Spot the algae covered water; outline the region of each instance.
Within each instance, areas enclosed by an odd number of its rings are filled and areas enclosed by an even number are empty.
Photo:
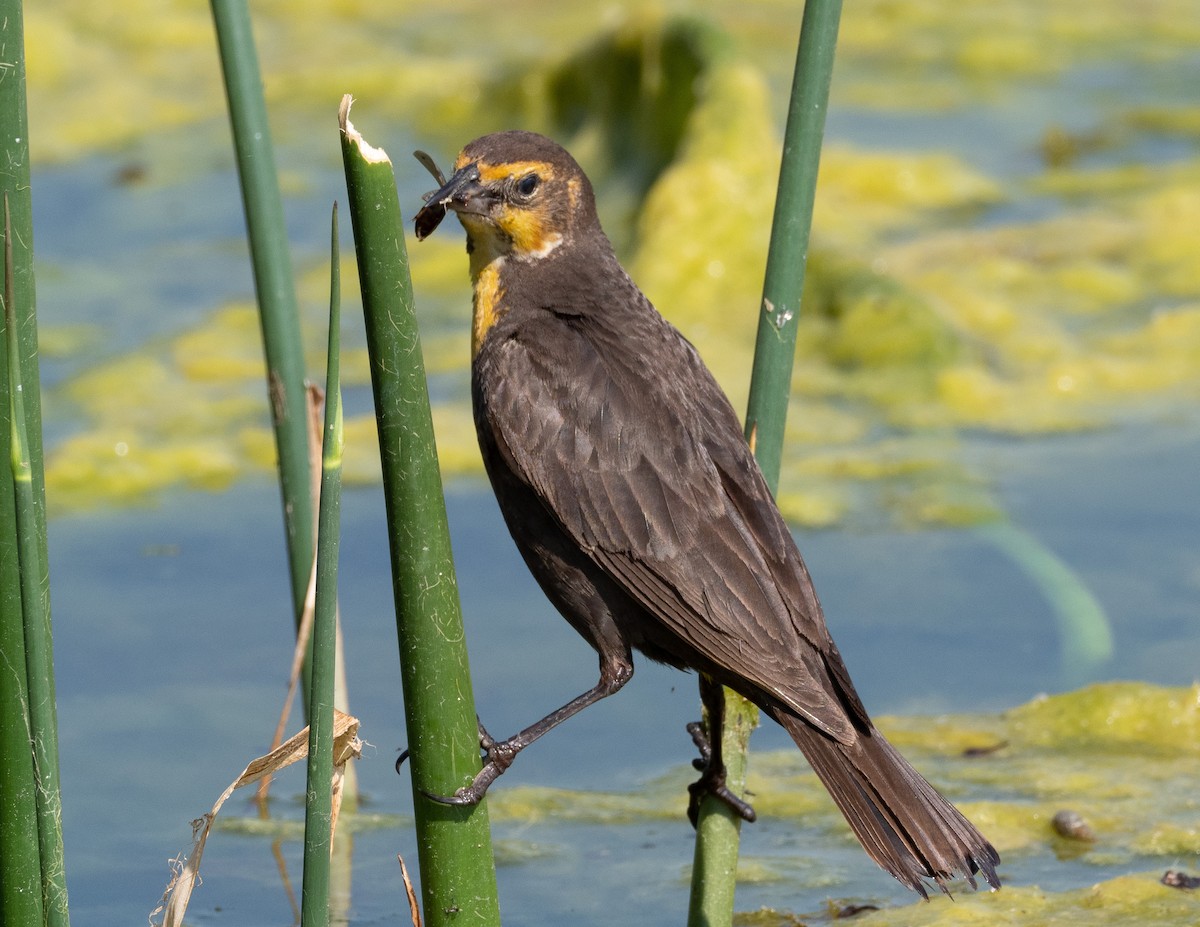
[[[993,898],[957,893],[952,912],[1044,909],[1046,922],[1104,892],[1123,899],[1100,923],[1118,923],[1141,903],[1176,905],[1163,923],[1184,923],[1185,893],[1154,895],[1158,870],[1187,866],[1197,853],[1197,807],[1190,794],[1200,704],[1190,683],[1200,638],[1188,616],[1195,573],[1178,547],[1200,512],[1177,505],[1200,439],[1185,444],[1153,432],[1141,435],[1141,455],[1113,437],[1092,439],[1094,466],[1083,483],[1061,445],[1025,457],[1025,472],[1004,491],[1030,530],[1048,534],[1106,606],[1117,645],[1099,679],[1129,678],[1172,687],[1115,684],[1040,700],[1062,688],[1058,633],[1047,605],[1010,562],[967,530],[917,533],[824,530],[800,535],[837,639],[868,705],[890,737],[996,841],[1004,857],[1005,891]],[[286,608],[261,591],[262,577],[283,570],[273,486],[256,480],[224,494],[174,494],[152,510],[68,516],[54,525],[55,568],[73,577],[56,592],[67,846],[76,916],[85,924],[144,914],[165,881],[165,859],[188,845],[191,821],[263,745],[284,690],[278,653],[288,631]],[[582,924],[606,922],[619,895],[623,921],[657,925],[686,905],[691,833],[683,819],[692,748],[683,727],[698,711],[694,678],[643,662],[627,690],[590,710],[524,755],[491,796],[504,908],[528,908],[520,922],[554,922],[565,909]],[[413,861],[409,782],[391,770],[403,733],[382,514],[374,490],[347,495],[342,604],[354,708],[370,746],[358,767],[365,800],[346,821],[353,847],[351,924],[394,918],[405,908],[394,853]],[[523,569],[485,487],[452,490],[449,501],[479,708],[493,729],[512,731],[592,682],[595,656],[551,610]],[[866,859],[781,731],[768,724],[753,735],[751,769],[760,822],[746,828],[739,908],[819,913],[828,900],[905,906],[902,917],[931,917],[936,906],[917,906]],[[301,843],[302,781],[286,774],[275,784],[274,824],[257,825],[250,799],[235,797],[205,856],[205,881],[193,903],[198,922],[286,919],[288,901],[271,853],[276,839],[296,873]],[[1054,834],[1049,821],[1062,808],[1082,813],[1099,835],[1096,843],[1073,845]],[[1094,493],[1132,501],[1112,517],[1088,501]],[[1092,897],[1092,885],[1119,877],[1133,878]]]
[[[847,4],[834,80],[780,493],[858,688],[886,731],[994,838],[1004,857],[1005,892],[917,906],[861,855],[777,730],[756,732],[752,765],[761,822],[746,829],[739,906],[748,923],[820,922],[841,905],[880,905],[862,923],[1190,923],[1191,895],[1157,885],[1161,869],[1200,867],[1200,818],[1191,795],[1200,639],[1200,498],[1195,491],[1200,383],[1200,128],[1193,91],[1200,78],[1196,4],[901,2]],[[76,924],[130,922],[150,911],[194,819],[267,742],[283,692],[291,626],[252,287],[209,22],[203,11],[175,1],[114,16],[63,0],[29,13],[30,102],[68,876]],[[742,408],[799,10],[767,1],[597,13],[538,3],[375,10],[311,3],[255,8],[314,377],[322,371],[327,206],[342,193],[333,108],[351,90],[359,120],[391,152],[410,215],[430,181],[406,152],[420,146],[446,164],[468,138],[514,124],[556,135],[596,178],[604,222],[636,280],[701,351]],[[508,923],[677,923],[685,906],[692,837],[681,816],[692,748],[682,726],[697,715],[694,679],[643,663],[629,688],[546,738],[500,781],[493,801],[502,901]],[[410,248],[480,709],[493,731],[514,731],[594,682],[595,657],[542,599],[510,544],[482,478],[467,406],[468,288],[462,244],[451,233]],[[341,917],[361,925],[407,916],[395,853],[413,861],[408,782],[390,768],[404,735],[362,334],[346,324],[347,471],[341,599],[353,706],[368,740]],[[291,913],[272,843],[297,874],[300,780],[281,779],[267,824],[242,803],[212,839],[192,913],[195,923],[287,923]],[[1062,809],[1083,815],[1097,840],[1070,844],[1049,824]]]

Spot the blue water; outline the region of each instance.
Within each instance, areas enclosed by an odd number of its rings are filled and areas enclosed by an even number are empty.
[[[148,509],[63,517],[52,523],[51,541],[68,871],[75,924],[133,923],[151,909],[167,878],[166,860],[189,845],[189,820],[200,815],[252,757],[265,751],[283,693],[290,629],[276,491],[264,480],[220,494],[179,493]],[[799,536],[839,645],[872,713],[997,710],[1060,687],[1057,640],[1047,607],[1025,577],[985,542],[965,532],[861,533],[822,531]],[[1200,426],[1138,429],[989,447],[1009,513],[1049,545],[1088,582],[1113,621],[1117,652],[1098,677],[1190,684],[1200,663],[1200,635],[1192,611],[1200,579],[1200,502],[1193,490]],[[540,823],[496,825],[496,839],[540,855],[535,864],[500,866],[499,875],[507,923],[610,923],[617,902],[624,923],[661,923],[686,906],[690,832],[681,816],[692,748],[682,728],[698,714],[693,678],[643,662],[626,690],[586,712],[523,754],[497,789],[526,784],[629,792],[672,770],[680,779],[678,819],[617,827]],[[594,683],[596,658],[544,601],[513,549],[485,486],[454,485],[448,500],[479,710],[495,733],[512,732]],[[369,745],[359,769],[368,812],[403,815],[411,810],[408,780],[391,769],[404,737],[380,491],[349,490],[344,501],[341,594],[352,704]],[[210,841],[192,915],[195,923],[288,923],[288,909],[265,839],[218,832]],[[393,854],[416,864],[410,829],[394,826],[357,835],[353,924],[391,921],[404,909]],[[904,896],[853,847],[806,845],[786,822],[763,821],[746,829],[746,854],[813,854],[874,897],[903,902]],[[824,894],[799,884],[743,889],[739,909],[772,902],[812,911]],[[299,820],[302,773],[297,769],[276,782],[277,814]],[[755,750],[787,747],[783,733],[768,725],[754,735]],[[251,815],[248,799],[235,794],[224,814]],[[297,874],[299,840],[286,845]]]

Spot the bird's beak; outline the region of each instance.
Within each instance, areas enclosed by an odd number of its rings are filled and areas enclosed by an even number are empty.
[[[470,163],[461,168],[438,190],[425,197],[425,204],[414,217],[415,236],[421,241],[433,232],[445,217],[448,208],[460,213],[484,215],[489,211],[492,201],[486,189],[479,181],[480,174],[477,163]]]

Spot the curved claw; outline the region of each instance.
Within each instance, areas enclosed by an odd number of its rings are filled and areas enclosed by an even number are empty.
[[[602,661],[600,681],[595,686],[505,741],[495,741],[477,717],[479,743],[484,762],[480,771],[468,785],[457,790],[453,796],[440,796],[421,791],[423,795],[433,801],[446,805],[467,806],[479,803],[492,783],[511,766],[517,754],[549,731],[588,706],[620,689],[632,675],[632,664],[618,659]]]
[[[485,758],[490,758],[490,752],[497,742],[495,740],[485,727],[477,714],[477,725],[480,748]]]
[[[469,786],[459,790],[450,796],[438,795],[423,789],[418,789],[421,795],[428,799],[437,803],[449,806],[472,806],[478,803],[483,795],[474,796],[462,793],[471,791]]]
[[[515,752],[501,750],[496,758],[491,758],[491,753],[499,748],[507,747],[507,743],[492,744],[488,751],[489,759],[469,784],[459,789],[451,796],[441,796],[419,789],[422,795],[431,800],[445,805],[458,806],[473,806],[480,802],[491,785],[511,764]]]
[[[693,761],[693,767],[701,772],[701,777],[689,786],[688,818],[694,828],[697,826],[700,806],[704,798],[710,795],[725,804],[735,815],[748,822],[754,822],[757,817],[752,805],[728,789],[724,764],[714,756],[714,749],[701,723],[691,722],[686,728],[701,756]]]
[[[757,815],[752,805],[732,792],[724,782],[724,772],[722,771],[719,782],[711,781],[707,774],[688,786],[689,795],[688,818],[693,827],[697,828],[700,806],[705,797],[711,796],[722,802],[737,816],[749,823],[756,821]]]
[[[511,766],[514,758],[521,748],[517,738],[496,742],[477,718],[479,737],[484,763],[480,770],[469,784],[458,789],[453,795],[447,796],[434,794],[423,789],[417,789],[423,796],[437,803],[450,806],[473,806],[480,802],[493,782]]]

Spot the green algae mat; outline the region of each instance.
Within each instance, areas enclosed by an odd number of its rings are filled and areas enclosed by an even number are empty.
[[[1200,112],[1186,90],[1200,13],[1184,0],[1135,9],[1121,3],[935,2],[855,2],[844,14],[819,186],[780,499],[788,518],[808,526],[887,521],[912,526],[977,524],[1003,517],[986,473],[967,453],[978,438],[1065,434],[1187,415],[1200,391],[1200,155]],[[613,5],[607,19],[544,4],[518,3],[484,31],[481,3],[345,12],[320,2],[256,7],[270,107],[277,122],[286,193],[302,199],[326,185],[335,140],[318,145],[341,89],[353,88],[365,118],[395,126],[447,164],[465,140],[514,124],[552,134],[571,148],[597,183],[605,225],[642,288],[700,349],[739,407],[744,404],[798,14],[791,4],[760,3],[707,5],[704,15]],[[48,469],[52,503],[61,509],[132,500],[176,484],[216,487],[271,468],[255,324],[248,302],[212,306],[162,336],[116,346],[90,364],[73,363],[59,396],[80,422],[51,452]],[[165,3],[139,13],[98,23],[90,6],[59,0],[30,12],[28,27],[35,161],[66,165],[99,153],[119,160],[118,183],[185,190],[189,162],[202,174],[228,149],[207,15],[192,4]],[[444,470],[453,477],[481,472],[467,408],[465,326],[469,294],[460,243],[448,235],[410,251],[431,371],[448,385],[435,393]],[[299,262],[314,368],[319,367],[324,268],[313,257]],[[347,479],[377,480],[369,421],[348,422]],[[67,359],[99,334],[95,325],[57,327],[46,322],[46,353]],[[91,268],[53,268],[91,294],[118,285]],[[416,163],[399,165],[410,216],[428,180]],[[145,275],[171,275],[187,255],[143,261]],[[350,348],[347,385],[366,382],[365,362]],[[1104,81],[1129,88],[1119,94],[1092,89]]]
[[[882,718],[878,724],[888,737],[986,833],[1001,853],[1004,888],[998,892],[970,892],[965,885],[951,886],[952,896],[905,905],[872,898],[874,880],[887,880],[863,858],[834,878],[822,859],[778,853],[744,856],[739,869],[740,885],[774,885],[780,898],[799,891],[824,891],[833,899],[855,890],[867,893],[817,912],[765,909],[739,915],[739,924],[768,926],[826,922],[841,910],[874,902],[852,920],[861,925],[995,925],[1194,924],[1200,916],[1200,893],[1161,884],[1167,870],[1195,870],[1200,857],[1200,798],[1194,789],[1200,753],[1200,687],[1168,688],[1123,682],[1093,685],[1068,694],[1043,697],[999,715]],[[601,794],[529,788],[499,789],[490,799],[492,816],[500,828],[518,821],[536,833],[539,823],[621,825],[656,817],[671,821],[679,817],[678,796],[689,773],[681,771],[636,794]],[[813,835],[804,852],[821,855],[828,846],[855,851],[853,837],[816,779],[796,751],[752,753],[748,783],[761,822],[783,820],[787,828]],[[498,861],[503,865],[537,864],[537,837],[498,842]],[[1070,810],[1088,826],[1081,836],[1066,836],[1053,825],[1056,814]]]

